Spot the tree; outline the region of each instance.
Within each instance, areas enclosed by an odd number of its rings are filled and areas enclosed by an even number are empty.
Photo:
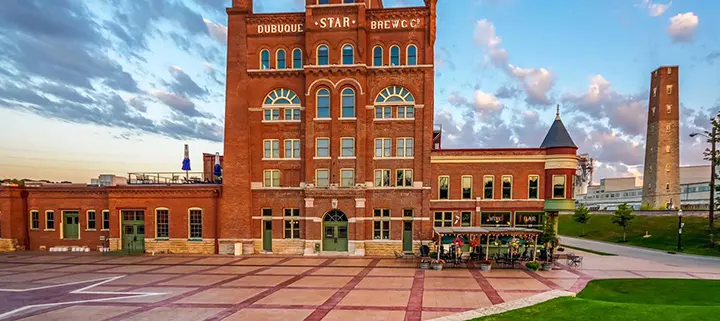
[[[574,213],[573,218],[574,221],[580,224],[582,224],[582,230],[581,237],[586,235],[585,232],[585,225],[590,219],[589,211],[588,207],[583,204],[579,207],[575,209]]]
[[[541,244],[545,245],[546,253],[546,258],[547,262],[552,262],[553,258],[554,250],[559,244],[559,239],[555,230],[555,217],[548,216],[543,233],[539,235],[538,242]]]
[[[636,216],[632,214],[634,210],[626,203],[624,203],[619,206],[617,210],[614,211],[614,217],[612,218],[612,222],[617,225],[623,228],[623,242],[626,242],[626,230],[627,226],[629,226],[631,222]]]

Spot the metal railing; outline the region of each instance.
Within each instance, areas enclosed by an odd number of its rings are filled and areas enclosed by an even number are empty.
[[[210,177],[205,177],[204,172],[135,172],[133,173],[128,173],[128,177],[127,184],[130,185],[155,184],[218,184],[222,181],[214,176]]]

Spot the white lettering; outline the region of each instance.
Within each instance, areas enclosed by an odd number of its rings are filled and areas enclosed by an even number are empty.
[[[373,30],[391,29],[395,29],[402,28],[402,29],[413,28],[419,27],[423,21],[420,19],[400,19],[398,20],[393,20],[371,21],[370,23],[372,31]]]
[[[415,28],[416,26],[420,24],[420,19],[412,19],[410,22],[410,26],[411,28]]]
[[[377,29],[377,23],[376,21],[372,21],[371,24],[371,29]]]
[[[320,27],[322,28],[326,28],[327,26],[327,18],[321,18],[320,21]]]
[[[258,34],[269,33],[290,33],[303,32],[303,24],[279,24],[275,25],[258,25],[257,30]]]
[[[408,22],[407,20],[402,20],[401,24],[402,28],[407,28]]]
[[[344,27],[346,27],[346,28],[350,26],[350,18],[348,17],[344,17],[343,22],[344,23]]]
[[[399,20],[394,20],[392,23],[392,25],[394,29],[398,28],[399,24]]]

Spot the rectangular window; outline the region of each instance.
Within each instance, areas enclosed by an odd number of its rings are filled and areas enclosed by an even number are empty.
[[[439,192],[438,199],[449,199],[449,181],[450,177],[448,176],[439,176],[438,181]]]
[[[472,199],[472,193],[473,177],[468,175],[464,176],[462,176],[462,199]]]
[[[435,212],[434,215],[434,227],[451,227],[452,225],[452,212]]]
[[[667,106],[666,104],[666,112],[667,114],[671,114],[672,112],[672,105],[668,104]]]
[[[279,170],[265,170],[264,173],[264,187],[280,187],[280,174]]]
[[[275,139],[269,139],[263,141],[264,145],[264,153],[263,157],[267,159],[275,159],[280,158],[279,153],[279,140]]]
[[[472,216],[472,212],[461,212],[461,226],[464,227],[468,227],[472,226],[472,222],[471,220]]]
[[[157,209],[156,212],[156,228],[157,238],[169,238],[169,214],[168,210],[164,209]]]
[[[410,119],[414,118],[414,107],[410,106],[402,106],[397,108],[397,118],[404,119]]]
[[[544,214],[542,212],[534,213],[527,213],[515,212],[515,227],[523,227],[536,228],[540,226],[541,219]]]
[[[90,230],[95,230],[96,228],[96,211],[92,210],[91,211],[87,211],[87,229]]]
[[[296,121],[300,120],[300,109],[296,108],[286,108],[285,111],[285,120],[292,120]]]
[[[280,109],[264,109],[264,115],[263,119],[267,121],[275,121],[280,120]]]
[[[109,218],[110,213],[108,210],[104,210],[102,213],[102,230],[109,230],[110,228],[110,216]]]
[[[52,211],[46,211],[46,226],[45,228],[49,230],[53,230],[55,229],[54,220],[54,212]]]
[[[198,209],[190,210],[189,217],[190,238],[194,238],[198,239],[202,238],[202,210]]]
[[[31,220],[30,224],[31,229],[39,229],[39,212],[37,211],[31,211]]]
[[[344,187],[351,187],[355,185],[354,169],[342,169],[341,172],[341,186]]]
[[[300,222],[299,218],[300,214],[300,209],[284,209],[284,238],[289,239],[300,239]]]
[[[668,95],[672,94],[673,92],[673,85],[667,85],[666,87],[666,91]]]
[[[653,90],[653,97],[656,97],[657,91],[657,87],[654,87]]]
[[[378,119],[388,119],[392,118],[392,108],[390,107],[375,107],[375,114],[376,112],[375,118]]]
[[[528,199],[538,199],[539,197],[539,176],[537,175],[530,175],[528,181]]]
[[[407,218],[415,216],[414,215],[414,210],[412,209],[403,209],[403,217]]]
[[[494,176],[484,176],[483,180],[484,182],[484,191],[483,198],[486,199],[492,199],[494,198],[493,193],[494,195]]]
[[[317,139],[316,148],[316,157],[330,157],[330,153],[329,140],[328,138],[319,138]]]
[[[284,153],[285,158],[295,159],[299,159],[300,157],[300,140],[298,139],[288,139],[284,141],[285,147],[285,155]]]
[[[414,139],[412,138],[398,138],[397,141],[397,152],[396,156],[399,157],[413,157],[414,149]]]
[[[671,148],[670,147],[669,145],[666,145],[666,149],[665,147],[666,153],[670,153]]]
[[[566,180],[565,176],[559,175],[555,175],[557,176],[553,176],[553,198],[565,199],[565,184]]]
[[[373,224],[374,238],[375,240],[382,239],[387,240],[390,236],[390,209],[374,209],[374,226]]]
[[[268,208],[263,208],[262,211],[262,216],[272,216],[272,209]]]
[[[411,169],[398,169],[396,172],[396,186],[401,187],[412,187],[413,183],[413,170]]]
[[[391,150],[392,146],[390,138],[377,138],[379,139],[375,139],[375,157],[391,157]]]
[[[510,223],[511,212],[482,212],[481,215],[481,225],[492,226],[508,226],[512,223]]]
[[[341,156],[344,157],[354,157],[355,155],[355,149],[354,138],[341,138]]]
[[[502,199],[512,199],[512,176],[502,176]]]
[[[384,187],[390,186],[390,170],[388,169],[378,169],[376,170],[375,171],[375,186]]]
[[[321,187],[328,187],[329,185],[329,170],[327,169],[317,169],[316,172],[316,186]]]

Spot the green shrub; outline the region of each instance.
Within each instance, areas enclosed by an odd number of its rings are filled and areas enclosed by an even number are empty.
[[[540,267],[540,264],[537,262],[529,262],[525,265],[529,270],[534,271],[538,271]]]

